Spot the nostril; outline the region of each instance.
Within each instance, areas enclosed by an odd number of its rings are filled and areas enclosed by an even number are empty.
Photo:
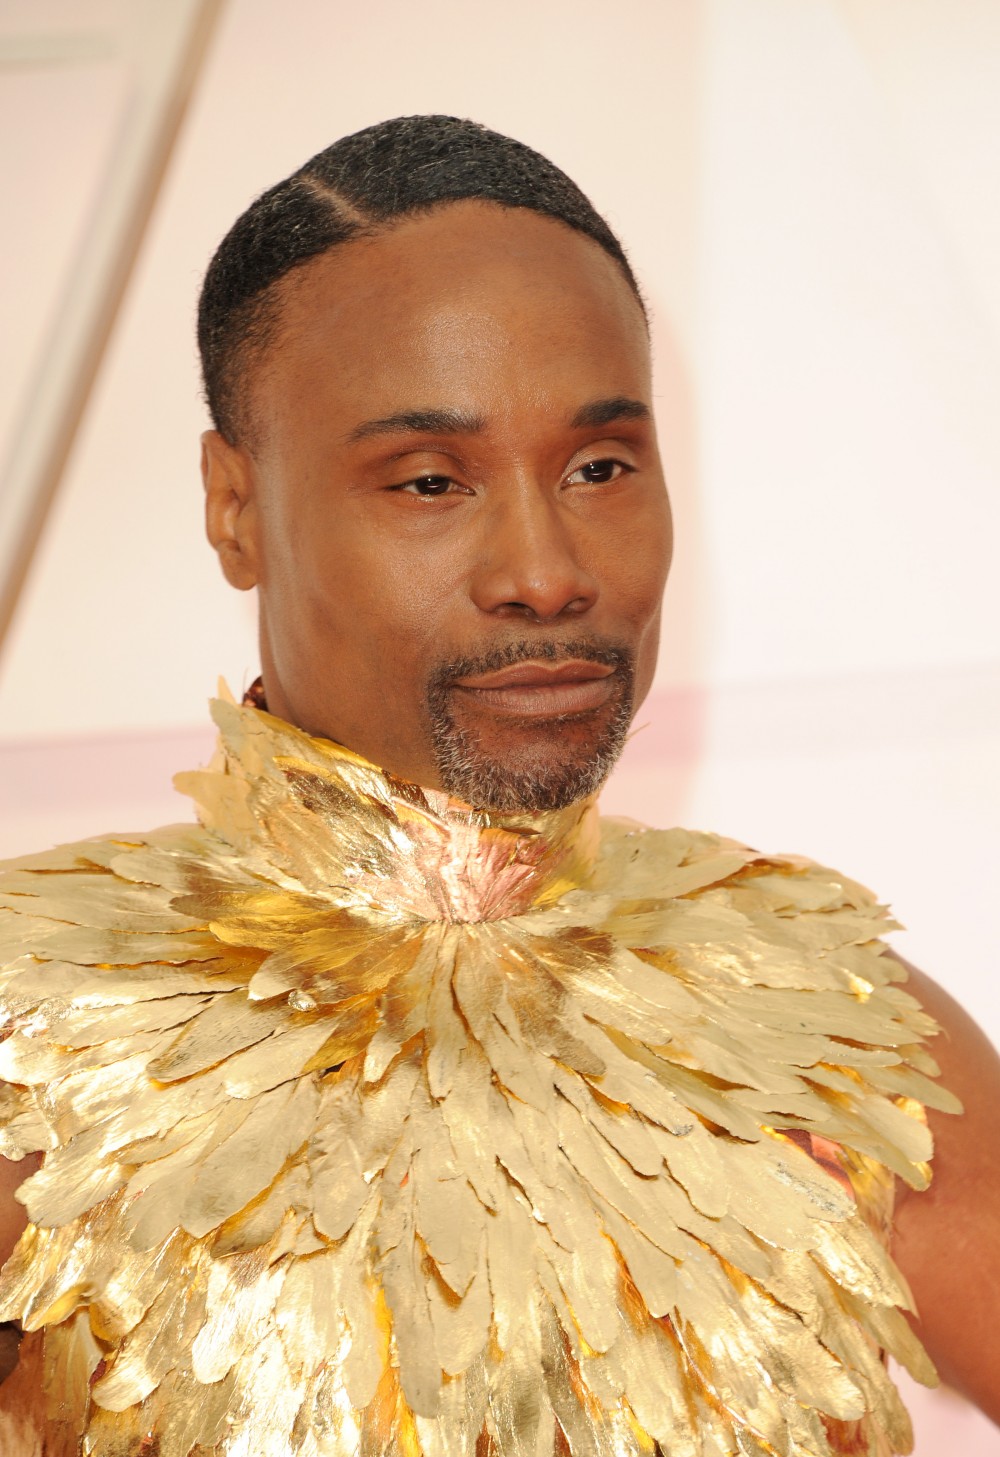
[[[491,609],[494,615],[517,617],[524,617],[539,623],[551,623],[566,615],[579,615],[587,611],[591,603],[586,597],[576,597],[549,610],[541,603],[534,604],[517,600],[499,603]]]

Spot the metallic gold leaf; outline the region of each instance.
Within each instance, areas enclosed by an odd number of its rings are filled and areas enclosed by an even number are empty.
[[[893,924],[862,886],[805,861],[768,858],[713,836],[598,822],[592,801],[550,815],[493,817],[385,775],[353,754],[229,701],[215,707],[223,744],[211,768],[183,777],[202,823],[89,842],[0,868],[0,1152],[46,1156],[21,1190],[33,1221],[0,1279],[0,1316],[28,1327],[23,1373],[0,1389],[0,1434],[56,1457],[136,1457],[152,1440],[160,1457],[480,1457],[491,1451],[527,1457],[637,1457],[661,1449],[676,1457],[821,1457],[906,1450],[910,1424],[879,1355],[884,1348],[925,1382],[935,1375],[902,1314],[911,1297],[886,1252],[894,1174],[923,1186],[931,1147],[922,1105],[955,1110],[922,1043],[935,1032],[877,938]]]

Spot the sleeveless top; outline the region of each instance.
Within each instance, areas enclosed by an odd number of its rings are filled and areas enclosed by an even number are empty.
[[[3,866],[0,883],[0,1154],[44,1153],[43,1165],[19,1190],[31,1222],[0,1278],[0,1317],[25,1329],[19,1368],[0,1389],[0,1445],[5,1457],[466,1457],[487,1453],[571,1457],[887,1454],[909,1451],[910,1424],[884,1364],[887,1352],[929,1384],[935,1373],[903,1314],[911,1299],[887,1252],[895,1175],[920,1188],[930,1179],[925,1105],[954,1109],[922,1044],[937,1028],[902,986],[906,972],[877,939],[893,923],[862,887],[804,860],[767,857],[719,837],[599,819],[592,800],[549,814],[496,817],[392,778],[353,754],[250,707],[214,705],[222,742],[212,767],[177,780],[196,802],[199,823],[87,841]]]

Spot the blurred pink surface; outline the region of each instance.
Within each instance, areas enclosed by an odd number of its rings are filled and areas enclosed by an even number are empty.
[[[914,1457],[1000,1457],[1000,1429],[952,1392],[946,1390],[928,1391],[915,1385],[905,1374],[896,1372],[896,1379],[912,1417],[916,1436]]]

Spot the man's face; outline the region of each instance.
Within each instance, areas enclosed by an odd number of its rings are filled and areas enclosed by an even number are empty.
[[[670,517],[653,428],[648,338],[639,306],[613,260],[587,238],[529,211],[463,201],[337,248],[299,269],[283,286],[278,336],[252,372],[253,445],[234,449],[210,431],[205,450],[210,534],[233,584],[259,587],[263,680],[270,710],[311,733],[334,739],[399,776],[497,810],[557,807],[598,787],[654,674],[661,602],[671,550]]]

